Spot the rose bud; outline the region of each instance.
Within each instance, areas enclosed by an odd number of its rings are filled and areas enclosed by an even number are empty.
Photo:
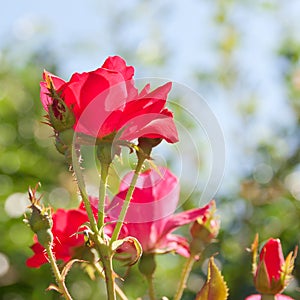
[[[45,83],[44,84],[48,91],[48,95],[52,98],[51,102],[47,104],[48,108],[48,115],[50,124],[54,129],[55,131],[60,132],[72,128],[75,123],[75,116],[71,109],[67,105],[64,101],[59,95],[56,91],[51,76],[46,72],[44,72]]]
[[[253,265],[254,283],[257,290],[259,292],[262,294],[268,294],[275,295],[283,291],[286,287],[292,278],[291,274],[293,270],[294,266],[294,261],[296,257],[297,253],[297,247],[294,252],[290,252],[288,256],[284,259],[280,240],[278,239],[271,238],[265,243],[259,254],[258,264],[257,261],[257,252],[258,238],[257,236],[252,246],[253,256]]]
[[[216,205],[213,199],[209,204],[209,209],[204,215],[200,217],[195,221],[193,223],[191,227],[190,232],[193,238],[191,244],[190,243],[191,252],[195,255],[199,254],[209,244],[214,241],[218,234],[219,233],[220,223],[218,219],[214,214],[216,210]]]
[[[43,208],[39,205],[39,200],[41,199],[36,199],[35,192],[36,194],[36,189],[31,190],[30,188],[29,191],[29,198],[31,202],[32,203],[30,207],[31,211],[32,211],[30,216],[25,220],[29,225],[32,231],[36,234],[41,245],[45,247],[51,243],[53,242],[53,235],[51,231],[53,224],[52,218],[47,209]]]

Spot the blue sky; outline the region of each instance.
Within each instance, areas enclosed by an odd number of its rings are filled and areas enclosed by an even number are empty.
[[[229,1],[224,11],[227,19],[226,24],[216,23],[216,18],[223,10],[221,2],[191,0],[183,2],[179,0],[149,1],[96,1],[92,0],[67,2],[55,0],[48,2],[10,0],[2,9],[0,32],[0,49],[9,45],[15,60],[22,62],[24,54],[36,49],[49,48],[55,52],[59,60],[59,75],[68,79],[73,72],[90,70],[99,67],[107,55],[120,54],[136,67],[136,77],[158,77],[167,78],[189,86],[204,97],[219,120],[225,136],[227,155],[225,177],[226,185],[232,187],[236,186],[235,179],[242,173],[252,171],[256,166],[253,160],[253,152],[260,141],[273,139],[281,151],[288,151],[288,141],[278,137],[275,129],[279,127],[292,127],[295,121],[293,113],[287,104],[287,92],[282,83],[282,67],[276,53],[285,35],[300,40],[300,25],[297,14],[300,10],[300,2],[295,0],[283,2],[279,1]],[[234,65],[238,75],[233,86],[229,87],[224,86],[217,80],[221,65],[228,69],[228,77]],[[237,39],[235,48],[228,58],[220,52],[219,43],[232,35],[232,39]],[[257,109],[249,123],[240,112],[241,109],[252,101]],[[197,73],[214,74],[215,78],[211,81],[195,79]]]

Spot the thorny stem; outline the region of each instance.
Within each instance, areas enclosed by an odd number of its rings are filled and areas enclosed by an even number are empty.
[[[77,180],[77,184],[88,215],[91,227],[93,233],[92,238],[97,247],[103,267],[105,275],[106,288],[108,300],[116,300],[115,286],[112,262],[112,253],[109,247],[104,241],[100,241],[100,238],[97,225],[89,200],[85,187],[84,179],[81,171],[78,157],[76,154],[76,149],[73,143],[72,153],[73,151],[73,169]],[[103,198],[105,199],[105,189]],[[101,180],[102,183],[102,177]]]
[[[178,286],[176,293],[173,300],[180,300],[182,296],[183,292],[186,287],[187,280],[190,273],[193,265],[195,261],[195,258],[192,254],[187,260],[184,266]]]
[[[64,298],[68,300],[72,300],[72,298],[68,291],[66,286],[65,285],[64,278],[62,277],[57,265],[56,262],[54,255],[51,248],[51,244],[50,242],[46,248],[46,249],[48,256],[49,261],[51,265],[55,278],[58,285],[59,291]]]
[[[145,158],[141,158],[140,160],[139,158],[137,165],[135,169],[134,174],[127,192],[118,220],[114,229],[111,239],[110,244],[111,244],[118,239],[122,225],[125,219],[126,214],[129,207],[130,201],[132,197],[135,187],[137,180],[142,168]]]
[[[79,163],[79,159],[76,153],[75,143],[73,143],[72,146],[72,165],[73,169],[76,179],[79,190],[89,219],[91,226],[91,228],[94,233],[98,232],[97,224],[90,204],[88,195],[86,191],[85,186],[83,175],[81,171],[81,168]]]
[[[120,287],[115,283],[115,289],[118,297],[122,300],[128,300],[127,296],[124,293]],[[95,263],[94,266],[97,272],[100,276],[101,277],[105,279],[105,276],[102,269],[100,267],[98,263]]]
[[[100,258],[102,263],[105,276],[105,280],[107,293],[107,299],[110,300],[116,300],[115,280],[115,276],[113,270],[112,260],[113,254],[111,248],[105,243],[100,241],[99,236],[97,234],[93,236],[93,240],[95,243],[97,248],[100,255]]]
[[[103,163],[101,163],[101,174],[99,191],[99,195],[98,214],[98,227],[100,231],[103,227],[104,225],[104,220],[105,214],[104,210],[105,206],[105,201],[107,185],[108,174],[109,168],[109,164]]]

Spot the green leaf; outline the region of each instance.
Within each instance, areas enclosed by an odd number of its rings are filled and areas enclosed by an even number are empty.
[[[228,288],[220,271],[214,262],[214,258],[212,256],[209,261],[207,279],[206,283],[204,285],[196,297],[196,300],[226,300],[228,297]]]

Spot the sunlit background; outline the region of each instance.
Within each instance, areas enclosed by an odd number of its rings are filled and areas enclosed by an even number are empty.
[[[28,203],[26,191],[29,185],[33,186],[40,180],[45,202],[55,207],[70,207],[77,204],[76,188],[61,156],[55,151],[49,127],[41,123],[44,114],[39,99],[39,83],[43,69],[47,69],[68,80],[72,73],[97,69],[109,55],[122,55],[136,70],[136,78],[152,77],[175,81],[195,91],[206,101],[217,118],[222,129],[226,146],[226,164],[222,185],[215,196],[222,225],[218,243],[209,249],[207,255],[218,252],[216,258],[230,289],[230,300],[243,299],[254,291],[251,275],[251,259],[246,250],[258,231],[262,240],[272,236],[281,238],[285,255],[299,243],[300,231],[300,147],[299,106],[300,84],[300,25],[299,20],[300,2],[296,0],[284,1],[240,1],[234,0],[202,1],[98,1],[94,0],[69,2],[59,1],[44,2],[11,0],[2,6],[0,16],[0,233],[0,298],[6,300],[39,299],[60,299],[56,293],[44,291],[53,280],[48,266],[29,270],[24,263],[31,254],[32,234],[22,221]],[[159,258],[159,266],[156,278],[158,295],[171,297],[184,259],[170,254]],[[76,266],[67,280],[76,299],[98,299],[104,288],[102,283],[91,281]],[[195,265],[184,299],[194,299],[205,278],[206,256]],[[127,293],[132,300],[146,292],[146,285],[135,268],[128,276]],[[297,263],[294,280],[287,292],[296,299],[300,298],[298,283],[300,276]],[[202,191],[196,190],[184,204],[184,208],[195,207]],[[204,161],[208,145],[202,145]],[[178,114],[178,122],[185,124],[185,120]],[[188,192],[182,187],[182,197]],[[169,161],[171,167],[176,163]]]

